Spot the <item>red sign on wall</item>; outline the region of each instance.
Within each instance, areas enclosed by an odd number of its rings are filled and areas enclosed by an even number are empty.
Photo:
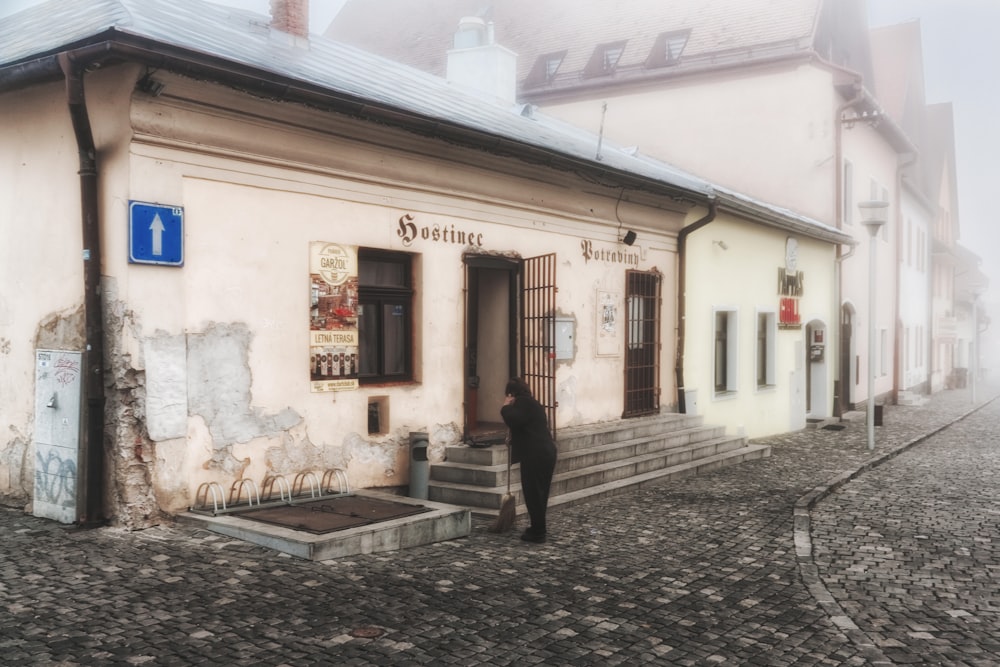
[[[779,325],[788,328],[801,326],[798,299],[793,297],[780,297]]]

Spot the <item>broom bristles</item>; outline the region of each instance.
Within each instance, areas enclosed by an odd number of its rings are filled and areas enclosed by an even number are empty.
[[[503,533],[509,531],[514,527],[516,520],[516,504],[514,496],[508,493],[503,496],[501,502],[501,506],[497,517],[493,525],[489,530],[493,533]]]

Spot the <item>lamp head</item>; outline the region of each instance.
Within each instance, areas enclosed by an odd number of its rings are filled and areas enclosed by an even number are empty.
[[[869,231],[873,238],[888,220],[888,209],[889,203],[885,201],[879,201],[865,201],[858,204],[862,217],[862,223]]]

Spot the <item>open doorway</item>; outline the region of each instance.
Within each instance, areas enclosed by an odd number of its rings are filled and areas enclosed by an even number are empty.
[[[499,414],[504,397],[503,392],[506,381],[517,373],[516,334],[517,314],[517,277],[519,261],[504,258],[471,256],[466,258],[465,406],[465,441],[478,444],[490,444],[504,441],[505,429]]]
[[[555,254],[521,260],[503,257],[466,255],[466,295],[464,440],[471,444],[486,445],[502,442],[507,432],[498,412],[503,403],[505,383],[513,376],[522,376],[546,411],[551,429],[555,431],[554,319],[555,315]]]
[[[806,327],[807,355],[806,366],[806,413],[809,418],[825,418],[830,416],[830,401],[828,395],[828,387],[827,364],[828,354],[827,350],[828,338],[825,324],[817,319],[808,323]]]
[[[840,383],[841,414],[854,409],[856,383],[859,375],[858,366],[859,361],[856,353],[854,336],[855,318],[855,311],[852,304],[847,303],[842,306],[841,317],[840,358],[840,367],[839,371]]]

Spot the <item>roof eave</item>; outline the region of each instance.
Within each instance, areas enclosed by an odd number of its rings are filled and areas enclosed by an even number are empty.
[[[707,205],[712,192],[700,192],[677,184],[614,167],[450,121],[422,114],[272,72],[264,69],[158,41],[112,28],[65,47],[0,67],[0,93],[9,92],[40,83],[60,80],[63,75],[57,59],[60,53],[66,53],[72,63],[83,69],[115,62],[133,62],[227,85],[246,92],[273,100],[299,103],[365,120],[381,123],[433,138],[443,139],[466,147],[567,171],[586,171],[591,177],[613,179],[618,186],[634,187],[697,205]]]
[[[812,51],[798,51],[747,59],[737,62],[700,62],[693,64],[685,64],[683,60],[676,66],[622,70],[611,75],[583,77],[579,72],[543,85],[525,85],[523,79],[519,88],[519,96],[528,101],[535,102],[599,90],[605,91],[609,89],[627,86],[640,85],[668,80],[676,81],[711,73],[717,73],[777,64],[806,62],[815,58]]]
[[[766,206],[749,201],[737,195],[723,191],[716,191],[719,210],[733,213],[754,223],[792,233],[828,243],[854,246],[859,243],[850,235],[822,224],[805,218],[782,212]]]

